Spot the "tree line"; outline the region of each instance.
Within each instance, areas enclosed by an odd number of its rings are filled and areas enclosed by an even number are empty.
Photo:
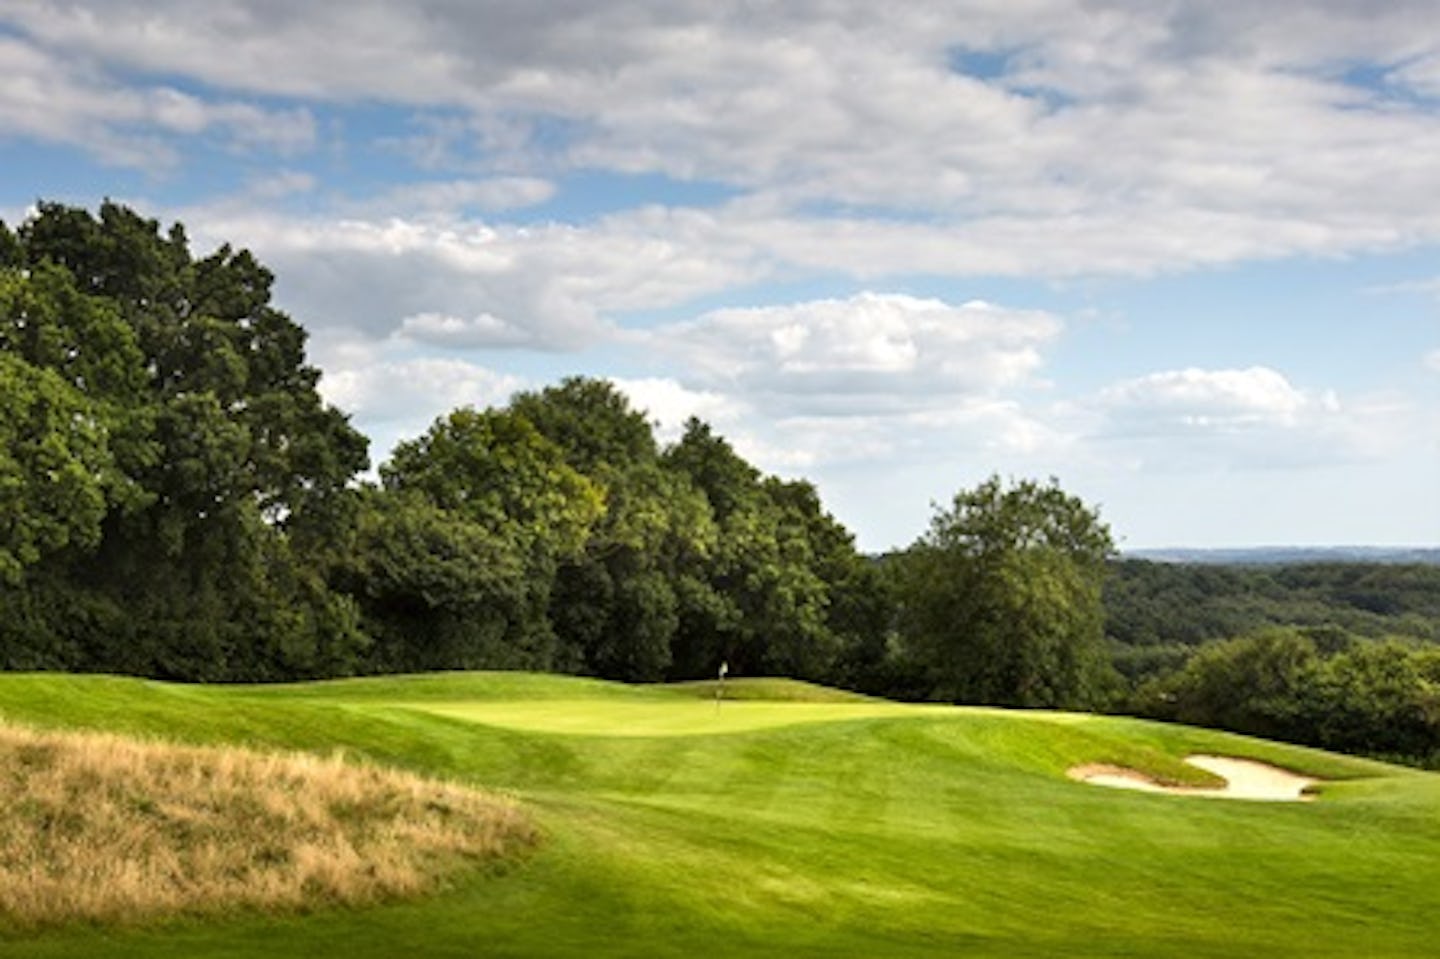
[[[1317,563],[1271,566],[1220,566],[1155,563],[1127,560],[1114,563],[1104,588],[1109,652],[1129,691],[1118,706],[1138,715],[1215,727],[1345,751],[1440,766],[1440,567],[1420,564]]]
[[[109,201],[97,213],[47,202],[13,231],[0,223],[0,660],[4,668],[107,671],[195,681],[286,680],[365,673],[484,667],[566,671],[634,681],[711,676],[722,661],[738,673],[787,675],[882,691],[1056,705],[1084,699],[1100,641],[1095,574],[1111,545],[1094,515],[1053,486],[989,484],[962,499],[905,564],[882,563],[858,553],[851,534],[824,509],[813,484],[763,475],[707,424],[691,419],[678,441],[662,447],[649,420],[607,381],[579,378],[516,395],[503,408],[453,410],[395,450],[369,482],[367,440],[318,393],[319,372],[305,361],[305,330],[271,303],[272,274],[248,252],[227,247],[196,257],[180,224],[168,228]],[[957,610],[978,596],[1011,605],[975,632],[984,648],[966,652],[950,635]],[[1037,576],[1055,577],[1059,590],[1046,613],[1006,591]],[[1022,651],[1000,629],[1010,612],[1033,617],[1034,650]],[[914,591],[963,581],[970,585],[919,598]],[[989,666],[1008,645],[1018,650],[1004,670]]]
[[[1116,564],[1112,536],[1097,512],[1050,481],[989,479],[940,507],[913,546],[884,557],[863,556],[809,482],[764,475],[706,423],[693,418],[669,445],[611,382],[579,377],[514,395],[504,407],[453,410],[395,449],[369,480],[368,440],[318,393],[319,371],[306,362],[304,329],[270,302],[274,276],[248,252],[226,246],[196,257],[185,233],[109,201],[92,212],[49,202],[13,230],[0,222],[0,668],[113,672],[192,681],[270,681],[444,669],[503,668],[563,671],[637,682],[712,676],[723,661],[736,673],[790,675],[893,697],[1028,706],[1164,709],[1186,701],[1180,689],[1148,685],[1207,663],[1196,645],[1267,621],[1246,604],[1205,604],[1226,591],[1151,565]],[[1358,576],[1312,587],[1353,597],[1372,616],[1435,624],[1427,583],[1375,585]],[[1360,614],[1343,629],[1376,626]]]
[[[1333,629],[1310,630],[1294,627],[1267,627],[1255,633],[1203,645],[1181,668],[1143,682],[1132,697],[1131,709],[1139,715],[1220,728],[1341,751],[1440,766],[1440,649],[1392,640],[1366,641]]]

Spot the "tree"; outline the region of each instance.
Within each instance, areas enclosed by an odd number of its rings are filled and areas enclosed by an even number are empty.
[[[9,229],[3,220],[0,220],[0,268],[15,267],[20,266],[23,261],[23,250],[17,238]]]
[[[87,346],[80,355],[93,369],[96,356],[103,363],[127,363],[121,371],[85,389],[109,391],[111,381],[135,389],[127,351],[138,347],[144,399],[162,415],[167,405],[192,403],[195,396],[206,396],[245,437],[246,456],[231,478],[235,497],[253,497],[270,523],[302,524],[312,511],[325,516],[330,503],[367,464],[367,440],[349,425],[346,415],[324,404],[317,391],[319,371],[305,363],[305,330],[270,304],[273,275],[248,252],[224,246],[205,258],[192,259],[183,227],[177,224],[162,236],[159,224],[119,204],[105,202],[97,218],[85,210],[47,202],[17,231],[26,267],[69,299],[54,316],[71,318],[84,298],[103,302],[129,328],[122,343],[107,325],[89,321],[84,330],[69,320]],[[56,270],[68,275],[63,284],[51,277]],[[155,460],[163,463],[171,451],[162,448]],[[194,408],[175,414],[182,419],[193,418]],[[106,341],[94,341],[96,330],[106,330]]]
[[[559,567],[550,614],[561,640],[579,659],[578,667],[604,677],[634,681],[659,681],[672,665],[673,646],[680,623],[680,585],[707,562],[715,550],[717,531],[706,500],[683,476],[666,471],[653,459],[606,471],[604,482],[605,512],[591,534],[582,553]]]
[[[1315,642],[1297,628],[1269,627],[1248,635],[1205,645],[1176,673],[1150,682],[1137,693],[1137,705],[1145,714],[1190,724],[1217,727],[1273,738],[1306,740],[1310,734],[1307,697],[1319,674],[1321,659]]]
[[[557,386],[516,394],[509,406],[510,412],[523,417],[561,450],[570,466],[585,475],[598,479],[608,470],[622,470],[632,465],[656,462],[658,450],[651,426],[643,414],[631,408],[628,398],[609,381],[582,377],[568,377]]]
[[[676,589],[681,608],[673,674],[688,677],[710,675],[722,660],[740,672],[779,674],[824,681],[840,679],[843,661],[852,670],[874,654],[860,652],[861,646],[883,644],[889,617],[888,604],[880,583],[857,554],[850,533],[823,510],[817,491],[810,483],[765,477],[704,423],[691,418],[680,441],[665,452],[663,462],[703,492],[717,523],[718,541],[709,562]]]
[[[1136,693],[1134,707],[1149,716],[1313,745],[1340,751],[1432,762],[1440,746],[1440,659],[1434,650],[1390,640],[1376,641],[1311,627],[1268,627],[1248,635],[1205,645],[1176,673],[1150,681]]]
[[[547,614],[558,566],[578,556],[605,510],[600,489],[566,463],[564,453],[525,418],[508,411],[462,408],[438,419],[421,438],[397,445],[390,461],[380,468],[384,490],[368,505],[376,515],[364,521],[352,588],[383,637],[387,668],[519,667],[551,670],[556,664],[555,640]]]
[[[515,396],[509,412],[524,418],[560,449],[567,463],[593,483],[603,499],[604,510],[581,550],[557,567],[550,609],[564,667],[629,682],[662,679],[672,660],[672,644],[679,622],[676,582],[697,557],[708,555],[715,536],[708,505],[684,476],[662,468],[652,427],[643,414],[631,408],[628,398],[607,381],[573,376],[554,387]]]
[[[1327,660],[1303,695],[1309,712],[1306,730],[1318,744],[1330,749],[1361,753],[1397,755],[1428,760],[1440,749],[1440,687],[1424,674],[1426,659],[1434,653],[1422,653],[1392,640],[1361,642]]]
[[[88,548],[96,545],[110,497],[106,494],[120,484],[104,429],[86,398],[52,371],[37,368],[12,355],[0,352],[0,581],[19,582],[25,570],[46,554],[70,546]]]
[[[453,512],[489,530],[493,536],[510,538],[533,558],[562,558],[579,551],[603,510],[602,496],[594,484],[567,464],[562,450],[538,432],[528,419],[507,411],[491,410],[477,411],[467,406],[441,418],[419,439],[399,444],[380,472],[386,489],[419,493],[440,509]]]
[[[368,654],[368,668],[386,673],[465,668],[551,668],[551,651],[547,632],[525,627],[534,620],[532,593],[523,557],[513,542],[474,520],[439,507],[421,493],[369,490],[363,499],[354,549],[342,565],[337,582],[356,600],[374,644]]]
[[[1115,549],[1107,526],[1082,501],[1065,493],[1053,479],[1044,485],[1028,480],[1007,487],[997,476],[974,489],[957,493],[951,509],[936,512],[928,532],[904,555],[900,587],[903,637],[930,672],[937,695],[953,701],[1024,706],[1092,706],[1103,700],[1113,679],[1104,660],[1101,594],[1107,559]]]
[[[160,449],[152,437],[155,410],[147,394],[145,362],[134,332],[111,300],[80,292],[72,275],[47,260],[32,269],[0,268],[0,351],[20,359],[32,367],[52,372],[88,405],[89,417],[102,432],[114,463],[112,504],[128,510],[154,501],[135,477],[158,460]]]
[[[47,374],[75,395],[71,430],[92,429],[109,465],[91,471],[106,487],[97,534],[70,537],[68,549],[53,549],[5,606],[25,613],[0,622],[0,642],[15,661],[36,661],[23,648],[45,636],[45,664],[204,679],[272,678],[354,668],[353,652],[363,643],[346,600],[330,593],[324,579],[353,512],[351,481],[367,464],[365,438],[317,394],[319,372],[305,363],[303,329],[270,305],[271,274],[247,252],[225,248],[195,260],[178,223],[162,234],[158,223],[108,201],[95,216],[86,210],[45,202],[14,234],[0,228],[0,352]],[[76,501],[75,515],[88,523],[93,512]]]

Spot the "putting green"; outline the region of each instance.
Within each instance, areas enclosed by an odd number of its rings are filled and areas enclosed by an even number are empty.
[[[898,704],[886,702],[830,703],[745,701],[724,701],[717,706],[713,700],[678,698],[642,701],[579,699],[423,702],[398,704],[425,713],[513,730],[584,736],[627,736],[634,737],[715,735],[755,731],[796,725],[889,717],[953,716],[955,707]]]

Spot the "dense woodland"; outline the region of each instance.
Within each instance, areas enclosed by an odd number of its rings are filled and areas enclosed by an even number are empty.
[[[574,672],[637,682],[711,676],[723,661],[737,674],[783,674],[906,699],[1128,710],[1358,751],[1432,760],[1440,740],[1440,567],[1345,564],[1265,568],[1185,566],[1119,560],[1100,516],[1052,482],[991,480],[958,494],[906,551],[867,558],[808,483],[763,475],[707,424],[692,419],[676,443],[661,445],[649,420],[607,381],[578,378],[514,396],[504,408],[453,410],[395,450],[371,481],[367,439],[320,397],[301,326],[271,305],[272,274],[243,249],[193,256],[185,234],[108,202],[97,213],[48,203],[13,230],[0,223],[0,668],[114,672],[193,681],[270,681],[437,669],[508,668]]]

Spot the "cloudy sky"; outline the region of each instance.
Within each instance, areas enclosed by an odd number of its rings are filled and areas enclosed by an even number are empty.
[[[886,5],[867,0],[359,0],[327,4],[271,0],[0,0],[0,218],[13,225],[38,198],[95,206],[106,195],[188,228],[198,253],[226,241],[249,247],[278,274],[277,301],[308,329],[324,392],[373,438],[375,459],[455,406],[491,404],[574,373],[612,378],[672,436],[687,415],[705,418],[764,470],[810,479],[867,550],[908,543],[926,527],[933,505],[992,473],[1055,478],[1101,510],[1124,547],[1440,543],[1440,39],[1433,0],[942,0]]]

